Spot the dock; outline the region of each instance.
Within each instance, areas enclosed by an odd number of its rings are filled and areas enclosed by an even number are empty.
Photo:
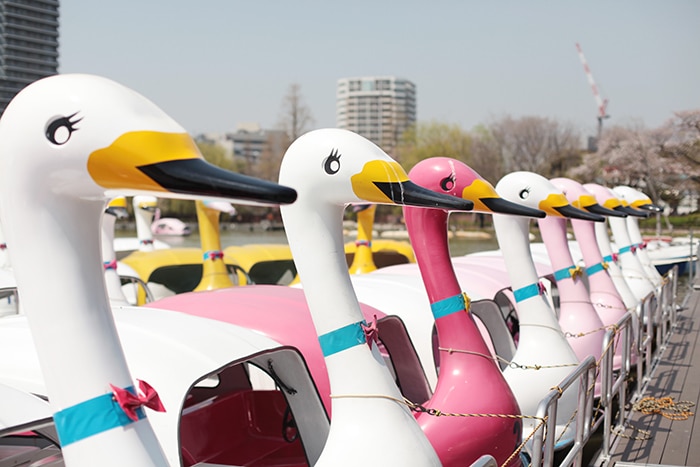
[[[630,390],[623,416],[613,426],[608,452],[599,453],[590,465],[598,467],[655,467],[700,466],[700,420],[695,414],[700,403],[700,285],[691,278],[691,283],[679,295],[679,301],[667,333],[654,339],[653,358],[642,379]]]

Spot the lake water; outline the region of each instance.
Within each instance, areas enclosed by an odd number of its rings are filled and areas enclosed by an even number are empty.
[[[236,228],[229,230],[222,230],[221,235],[222,248],[233,245],[260,244],[286,244],[287,240],[283,231],[268,231],[241,229]],[[493,232],[489,232],[492,237],[487,239],[477,238],[469,238],[455,237],[450,240],[450,250],[452,257],[480,251],[498,249],[498,244]],[[199,234],[196,232],[186,237],[177,237],[159,236],[158,239],[167,243],[174,247],[196,247],[200,246]],[[135,236],[135,232],[126,230],[116,231],[116,236],[121,237]],[[345,236],[345,242],[353,241],[355,237]]]

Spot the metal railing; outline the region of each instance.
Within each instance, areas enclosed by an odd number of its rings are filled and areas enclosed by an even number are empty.
[[[664,282],[660,287],[642,300],[634,312],[629,312],[619,320],[614,329],[609,329],[604,336],[604,348],[612,342],[613,347],[621,346],[621,364],[617,374],[613,368],[615,352],[606,352],[601,360],[602,386],[600,403],[603,408],[603,441],[595,465],[604,465],[609,461],[614,443],[622,432],[631,413],[628,402],[635,402],[641,398],[651,378],[653,369],[659,360],[659,354],[670,338],[677,319],[677,303],[678,267],[674,266],[664,277]],[[634,364],[636,367],[637,383],[633,393],[628,381]],[[612,341],[618,337],[617,342]]]
[[[617,431],[623,426],[627,416],[625,412],[629,378],[633,356],[636,362],[640,361],[638,347],[633,344],[634,329],[639,327],[639,317],[633,312],[627,312],[616,324],[614,329],[607,329],[604,338],[604,349],[608,348],[601,360],[601,368],[602,380],[600,404],[603,408],[603,439],[600,457],[609,458],[613,437],[613,423]],[[618,372],[614,372],[614,359],[618,345],[621,351],[621,362]],[[618,414],[616,418],[614,411],[614,403],[616,399],[618,403]]]
[[[538,429],[533,437],[531,466],[552,466],[554,461],[555,444],[557,440],[556,431],[556,423],[558,401],[567,390],[578,389],[578,400],[575,418],[575,428],[576,432],[573,444],[567,455],[559,465],[563,467],[571,465],[581,466],[583,449],[591,436],[591,422],[593,409],[594,395],[592,385],[596,378],[597,365],[594,356],[589,356],[580,363],[557,387],[552,389],[540,402],[535,416],[540,419],[546,419],[546,429]]]

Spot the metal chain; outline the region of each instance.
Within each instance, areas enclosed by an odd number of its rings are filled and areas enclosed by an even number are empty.
[[[513,369],[530,369],[537,370],[551,368],[569,367],[579,365],[574,363],[570,364],[550,365],[523,365],[503,358],[497,355],[496,356],[486,355],[481,353],[459,349],[438,347],[438,350],[450,353],[461,353],[479,356],[489,359],[495,362],[497,361],[503,363]]]

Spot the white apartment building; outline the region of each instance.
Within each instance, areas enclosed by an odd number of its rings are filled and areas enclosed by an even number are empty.
[[[414,83],[408,80],[391,76],[371,76],[367,77],[342,78],[338,80],[336,94],[336,121],[337,127],[355,132],[369,139],[386,151],[389,155],[393,155],[394,149],[404,131],[416,122],[416,91]]]

